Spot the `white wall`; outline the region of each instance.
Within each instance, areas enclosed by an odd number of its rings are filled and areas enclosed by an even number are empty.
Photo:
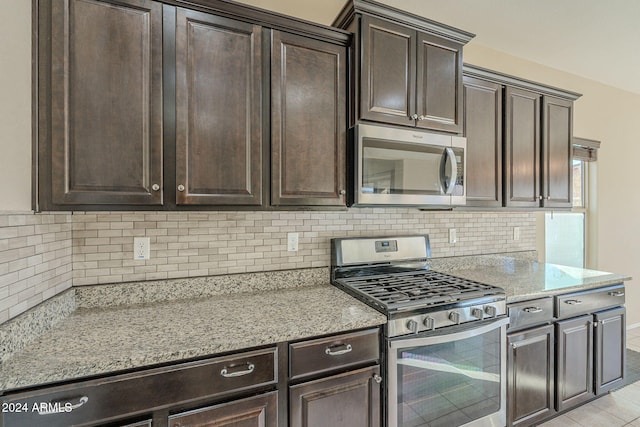
[[[0,64],[0,176],[0,211],[22,211],[31,209],[31,54],[31,0],[2,0],[3,11],[0,15]]]

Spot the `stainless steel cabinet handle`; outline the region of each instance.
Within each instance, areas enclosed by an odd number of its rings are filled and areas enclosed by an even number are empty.
[[[343,189],[339,191],[340,196],[341,195],[345,195],[346,194],[346,190]]]
[[[382,381],[382,377],[380,375],[376,374],[373,375],[373,380],[378,384],[380,384]]]
[[[625,294],[625,292],[623,291],[612,291],[607,294],[610,296],[617,297],[624,296]]]
[[[185,190],[185,186],[181,184],[179,186],[178,184],[178,188],[177,186],[178,191],[183,192]]]
[[[60,401],[50,402],[56,405],[45,405],[48,407],[46,409],[38,410],[38,415],[48,415],[62,413],[68,413],[83,406],[89,400],[87,396],[83,396],[79,398],[78,403],[73,404],[69,401]]]
[[[530,314],[534,314],[543,312],[543,309],[539,307],[527,307],[523,309],[523,311]]]
[[[412,114],[414,115],[410,115],[409,118],[409,119],[414,120],[418,120],[418,115],[416,114]]]
[[[152,190],[155,191],[159,191],[160,187],[158,184],[153,184],[152,186]]]
[[[418,121],[421,121],[426,119],[427,117],[423,115],[421,115],[418,117]]]
[[[564,300],[565,304],[574,305],[579,305],[583,303],[583,301],[581,300],[575,299],[571,299],[569,300]]]
[[[345,345],[341,345],[333,347],[327,347],[325,350],[325,354],[332,356],[335,356],[345,354],[351,352],[353,349],[350,343]]]
[[[252,363],[248,363],[241,366],[246,366],[246,369],[234,371],[228,371],[231,369],[236,367],[231,367],[227,368],[226,366],[220,371],[220,375],[226,378],[238,377],[250,374],[255,370],[255,365]]]

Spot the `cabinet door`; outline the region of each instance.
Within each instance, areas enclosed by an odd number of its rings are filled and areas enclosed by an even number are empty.
[[[416,112],[418,116],[417,127],[449,132],[462,133],[462,122],[463,118],[462,109],[463,104],[462,81],[462,45],[431,35],[418,32],[417,41],[417,87]]]
[[[69,205],[86,204],[109,205],[162,205],[162,7],[160,3],[146,0],[120,0],[116,2],[85,0],[62,0],[51,3],[52,24],[51,29],[51,182],[42,185],[51,185],[51,199],[54,204]]]
[[[467,157],[466,172],[467,206],[485,206],[498,207],[502,206],[502,85],[470,77],[464,77],[464,134],[467,139]]]
[[[376,366],[304,383],[290,387],[290,427],[322,426],[343,427],[367,427],[380,426],[380,384],[374,380],[374,375],[379,375],[379,366]]]
[[[593,324],[591,315],[587,315],[568,320],[556,322],[557,345],[556,410],[561,411],[587,400],[593,397]]]
[[[540,94],[507,86],[505,96],[505,181],[504,185],[505,195],[505,205],[509,207],[538,207],[540,202]]]
[[[542,124],[543,128],[542,143],[543,160],[542,165],[542,206],[555,208],[564,207],[569,209],[572,205],[572,141],[573,131],[572,127],[573,117],[573,102],[551,97],[543,96],[543,115]]]
[[[262,201],[261,187],[262,173],[262,78],[261,27],[255,25],[179,8],[176,14],[176,178],[177,204],[215,205],[260,205]]]
[[[514,426],[529,425],[551,415],[555,412],[555,383],[554,379],[555,367],[554,329],[553,324],[508,335],[508,381],[507,395],[508,409],[508,426]]]
[[[272,170],[271,205],[345,205],[346,105],[346,47],[276,31],[272,32],[272,66],[271,79],[272,125],[271,152]]]
[[[416,40],[417,32],[408,28],[365,15],[362,19],[361,26],[361,44],[362,60],[360,102],[360,118],[370,120],[408,126],[415,126],[415,121],[412,117],[415,113],[416,83]]]
[[[621,307],[595,314],[595,392],[599,395],[624,384],[625,377],[626,335],[625,308]]]
[[[277,414],[277,391],[245,399],[233,401],[226,403],[175,415],[169,417],[169,427],[222,427],[226,426],[231,427],[275,427],[278,425]]]

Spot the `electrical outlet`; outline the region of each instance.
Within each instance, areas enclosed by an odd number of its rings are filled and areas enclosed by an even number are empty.
[[[513,240],[516,241],[520,240],[520,228],[518,227],[514,227],[513,230]]]
[[[150,237],[134,237],[134,241],[133,260],[145,260],[150,259]]]
[[[298,245],[299,233],[288,233],[287,236],[287,250],[290,252],[294,252],[298,251]]]
[[[457,235],[456,230],[455,228],[451,228],[450,230],[449,228],[449,243],[451,244],[455,244],[457,241]]]

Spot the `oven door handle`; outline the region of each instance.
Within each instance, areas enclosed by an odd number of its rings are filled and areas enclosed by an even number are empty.
[[[439,329],[437,334],[430,332],[423,336],[413,337],[408,339],[403,337],[394,339],[388,341],[389,348],[392,349],[416,346],[423,346],[455,341],[472,337],[506,326],[509,322],[509,318],[505,317],[487,322],[483,322],[481,326],[474,322],[464,324],[463,331],[456,327],[450,327]],[[459,332],[451,331],[451,330],[455,328]]]

